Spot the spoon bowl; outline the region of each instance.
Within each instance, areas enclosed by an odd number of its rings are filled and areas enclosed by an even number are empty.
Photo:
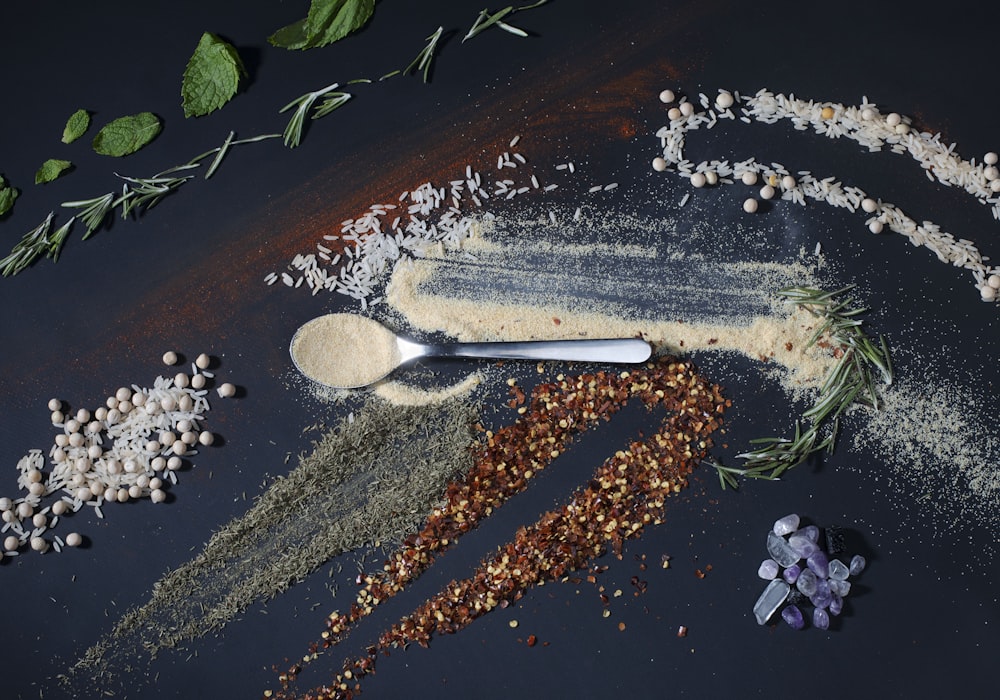
[[[289,346],[293,363],[300,372],[314,381],[332,388],[353,389],[371,385],[383,379],[398,368],[423,357],[567,361],[634,364],[646,361],[651,355],[652,349],[649,343],[639,338],[624,338],[452,343],[420,343],[397,335],[378,322],[355,314],[343,313],[323,316],[307,322],[296,331]]]

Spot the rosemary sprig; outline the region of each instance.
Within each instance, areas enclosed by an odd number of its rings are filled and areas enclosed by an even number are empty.
[[[538,2],[520,7],[508,6],[491,14],[487,8],[481,11],[466,35],[462,38],[462,43],[474,37],[483,31],[494,25],[510,33],[523,37],[528,37],[527,32],[503,21],[506,17],[516,12],[535,8],[547,2],[547,0],[539,0]]]
[[[805,346],[810,347],[826,335],[841,354],[823,381],[817,399],[802,415],[808,426],[803,428],[803,421],[797,421],[793,438],[763,438],[750,441],[755,448],[736,456],[744,461],[744,468],[727,467],[717,462],[709,463],[718,473],[722,487],[737,488],[736,476],[774,480],[815,453],[825,450],[833,453],[841,417],[852,404],[859,403],[878,410],[877,377],[886,385],[892,384],[893,372],[888,348],[882,336],[876,346],[862,329],[862,322],[858,317],[868,309],[852,307],[852,299],[842,296],[851,289],[851,285],[841,289],[828,291],[805,287],[793,287],[780,290],[777,294],[785,299],[785,303],[802,308],[823,321]]]
[[[351,98],[351,94],[343,92],[333,93],[339,86],[337,82],[319,90],[305,94],[286,105],[278,113],[283,113],[293,108],[296,108],[284,131],[283,136],[284,144],[291,149],[300,145],[307,115],[319,98],[332,93],[313,113],[312,119],[316,119],[328,114]]]
[[[83,237],[83,241],[90,237],[103,223],[108,214],[112,211],[115,201],[114,193],[110,192],[92,199],[67,202],[63,202],[61,206],[67,208],[73,208],[82,210],[74,217],[79,219],[87,226],[87,231]]]
[[[79,211],[49,235],[55,213],[50,213],[42,223],[24,236],[7,257],[0,261],[0,274],[7,276],[18,274],[43,256],[56,260],[74,224],[79,219],[87,229],[81,240],[86,240],[102,226],[113,211],[120,208],[122,219],[132,214],[147,211],[194,176],[188,172],[200,167],[205,159],[215,156],[205,174],[206,179],[213,175],[232,146],[278,138],[281,134],[266,134],[234,141],[235,132],[230,132],[223,144],[197,156],[184,164],[167,169],[148,178],[139,178],[116,175],[124,181],[121,193],[117,197],[113,191],[91,199],[62,202],[62,207]]]
[[[10,254],[0,261],[0,271],[5,276],[10,276],[16,274],[30,265],[38,257],[50,248],[47,237],[55,213],[50,212],[43,222],[23,236],[21,240],[15,245]]]
[[[429,82],[430,69],[437,49],[437,45],[444,31],[443,26],[439,26],[439,28],[431,35],[426,38],[427,44],[418,54],[416,57],[401,73],[405,75],[417,70],[422,71],[424,84]]]

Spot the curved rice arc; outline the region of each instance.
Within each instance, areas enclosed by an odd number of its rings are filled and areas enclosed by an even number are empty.
[[[794,187],[788,188],[776,181],[775,186],[782,198],[804,204],[806,196],[817,201],[824,201],[832,206],[845,208],[853,212],[857,210],[865,197],[877,201],[877,208],[866,222],[869,226],[876,221],[894,231],[907,237],[914,246],[928,247],[941,261],[970,270],[978,290],[983,288],[987,275],[1000,273],[1000,268],[987,265],[979,251],[971,241],[956,238],[929,220],[919,224],[894,205],[882,201],[853,186],[844,187],[832,177],[819,180],[810,175],[797,181]],[[696,172],[714,170],[711,165],[717,161],[704,161],[695,167],[683,157],[687,132],[698,130],[703,122],[710,128],[727,119],[737,121],[731,110],[721,111],[723,115],[728,111],[728,116],[718,117],[715,111],[706,108],[702,111],[695,110],[692,115],[675,120],[658,131],[664,159],[669,167],[674,166],[685,178]],[[752,157],[746,160],[733,162],[725,161],[727,175],[750,171],[760,174],[773,173],[780,170],[791,172],[780,163],[762,164]],[[752,102],[754,98],[746,98],[735,102],[734,108],[746,100]],[[820,104],[809,102],[802,105],[818,108]],[[836,104],[833,111],[847,109],[842,105]],[[942,248],[946,248],[955,256],[950,258]],[[809,187],[803,192],[803,182]],[[750,110],[748,119],[755,115]]]

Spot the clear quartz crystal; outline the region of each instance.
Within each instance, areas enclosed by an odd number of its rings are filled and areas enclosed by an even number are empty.
[[[764,625],[781,606],[789,595],[790,589],[787,583],[780,579],[775,579],[770,582],[765,589],[754,605],[753,612],[759,625]]]
[[[829,578],[842,581],[846,580],[850,574],[848,566],[846,565],[838,559],[832,559],[829,563]]]
[[[796,551],[792,549],[787,541],[783,537],[776,535],[773,531],[768,533],[767,540],[767,550],[771,557],[775,561],[782,567],[788,567],[798,562],[801,557]]]
[[[840,597],[846,597],[849,593],[851,589],[851,582],[844,580],[830,579],[829,584],[831,592]]]
[[[849,567],[849,572],[851,576],[856,576],[864,570],[866,566],[866,559],[860,555],[855,555],[851,560]]]
[[[797,514],[789,514],[775,521],[772,532],[776,535],[781,536],[789,534],[798,529],[801,520]]]

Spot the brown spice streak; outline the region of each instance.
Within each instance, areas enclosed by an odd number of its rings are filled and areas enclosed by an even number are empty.
[[[527,411],[511,426],[489,433],[477,449],[474,467],[463,481],[448,485],[445,505],[434,510],[421,531],[408,536],[379,573],[361,577],[362,587],[348,612],[331,614],[320,647],[329,648],[344,640],[353,625],[427,569],[435,557],[527,485],[578,434],[611,417],[632,398],[639,398],[649,409],[661,405],[667,414],[656,432],[643,442],[637,441],[606,460],[588,483],[560,508],[544,514],[536,523],[519,528],[513,539],[480,565],[470,578],[453,582],[385,632],[363,657],[349,661],[332,682],[306,693],[309,699],[350,698],[360,691],[359,679],[373,672],[378,655],[414,642],[426,647],[434,633],[454,633],[489,611],[520,599],[528,588],[542,581],[560,580],[610,549],[619,557],[624,539],[640,536],[646,525],[662,523],[665,499],[687,486],[687,477],[711,445],[710,434],[718,428],[728,402],[717,387],[702,380],[689,362],[666,357],[631,372],[584,374],[535,387]],[[298,665],[278,676],[284,688],[280,697],[291,697],[289,685],[301,669]]]

